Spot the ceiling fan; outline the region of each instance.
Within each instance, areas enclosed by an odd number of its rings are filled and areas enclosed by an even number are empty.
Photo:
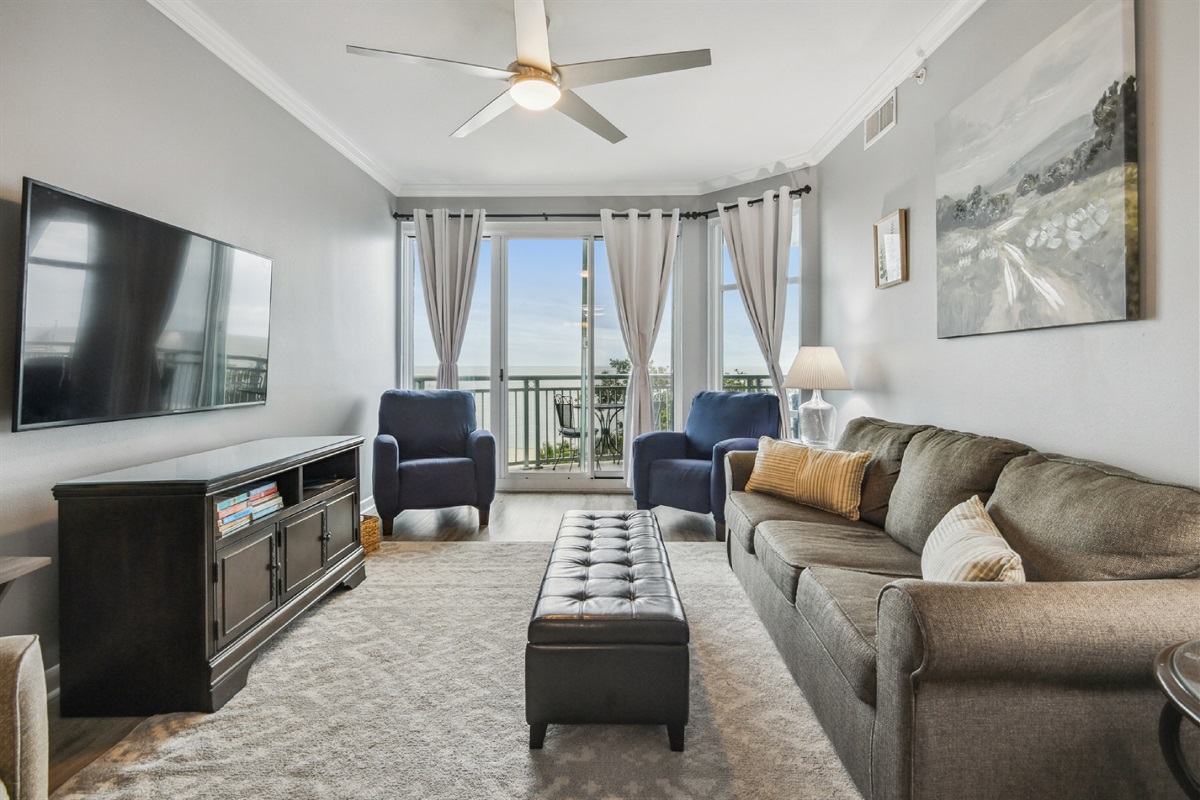
[[[574,92],[576,88],[635,77],[707,66],[712,63],[709,49],[656,54],[561,65],[551,62],[548,39],[548,23],[543,0],[514,0],[517,58],[508,68],[502,69],[436,58],[352,45],[346,47],[349,54],[392,59],[406,63],[442,68],[481,77],[507,81],[509,87],[452,133],[453,137],[466,137],[516,104],[533,111],[554,108],[612,143],[620,142],[627,136]]]

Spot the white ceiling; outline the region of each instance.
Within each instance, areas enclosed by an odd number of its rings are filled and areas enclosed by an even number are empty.
[[[817,163],[984,1],[980,0],[546,0],[551,56],[558,64],[709,47],[713,66],[580,88],[578,94],[629,136],[614,146],[560,113],[514,109],[462,140],[448,135],[505,88],[502,82],[345,53],[347,43],[504,68],[516,58],[512,0],[149,0],[151,3],[398,196],[631,195],[697,195]]]

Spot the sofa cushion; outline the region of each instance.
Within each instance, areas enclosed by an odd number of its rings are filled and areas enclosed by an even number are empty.
[[[754,539],[757,526],[768,520],[840,524],[878,533],[880,529],[861,521],[852,522],[832,513],[766,494],[735,491],[728,495],[725,510],[728,534],[748,553],[755,553]]]
[[[865,703],[874,705],[876,700],[876,665],[877,599],[884,587],[893,581],[892,577],[835,568],[813,567],[802,574],[797,587],[796,607],[856,696]]]
[[[1056,455],[1033,453],[1011,461],[1002,473],[987,509],[1002,534],[1023,559],[1028,579],[1046,581],[1081,581],[1183,577],[1200,577],[1200,490],[1159,482],[1112,466]]]
[[[1021,557],[1013,551],[990,518],[978,496],[972,497],[950,510],[930,534],[921,555],[922,578],[929,581],[950,582],[1000,582],[1021,583],[1025,581]]]
[[[808,567],[827,566],[901,577],[920,577],[920,558],[877,529],[856,527],[852,524],[774,521],[767,521],[758,526],[755,538],[756,553],[764,570],[789,603],[794,603],[798,576]]]
[[[905,425],[869,417],[858,417],[848,423],[837,445],[840,451],[870,451],[873,455],[864,479],[860,501],[860,518],[882,528],[885,524],[891,493],[899,475],[904,450],[916,434],[931,427],[927,425]]]
[[[850,452],[813,448],[795,442],[781,441],[761,436],[752,473],[746,484],[746,491],[771,494],[834,513],[851,520],[859,519],[859,503],[864,475],[872,454],[868,452]]]
[[[951,508],[977,494],[985,504],[991,495],[1001,471],[1012,458],[1030,452],[1030,447],[1013,441],[936,428],[916,433],[904,452],[900,474],[891,496],[885,527],[887,533],[915,553],[920,553],[929,534]]]

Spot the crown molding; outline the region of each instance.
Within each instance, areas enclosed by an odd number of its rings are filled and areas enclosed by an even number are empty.
[[[406,198],[504,197],[613,197],[636,196],[692,197],[702,194],[699,184],[567,184],[563,185],[511,184],[462,185],[458,184],[404,184],[396,196]]]
[[[146,0],[151,5],[252,84],[394,195],[399,193],[401,182],[360,148],[329,120],[322,115],[301,95],[247,50],[189,0]]]
[[[697,183],[602,185],[481,185],[405,184],[380,165],[281,79],[188,0],[146,0],[150,4],[397,197],[475,197],[660,196],[690,197],[703,195],[810,167],[819,163],[862,122],[866,115],[907,78],[959,27],[987,0],[959,0],[943,10],[916,36],[809,151],[763,165],[704,180]]]
[[[985,0],[958,0],[935,17],[903,50],[827,131],[808,152],[758,167],[703,181],[701,186],[705,194],[816,165],[860,125],[865,117],[885,99],[890,92],[913,74],[941,44],[984,4]]]

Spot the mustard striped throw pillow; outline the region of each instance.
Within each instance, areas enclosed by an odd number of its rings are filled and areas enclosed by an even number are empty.
[[[930,534],[923,549],[921,559],[922,576],[925,580],[947,582],[967,581],[1024,582],[1025,578],[1021,557],[1008,544],[986,511],[985,506],[976,495],[951,509]]]
[[[859,520],[859,507],[864,474],[873,454],[869,452],[850,452],[812,448],[793,442],[774,440],[768,437],[761,437],[752,473],[746,484],[746,491],[767,493],[838,514],[852,520]]]

